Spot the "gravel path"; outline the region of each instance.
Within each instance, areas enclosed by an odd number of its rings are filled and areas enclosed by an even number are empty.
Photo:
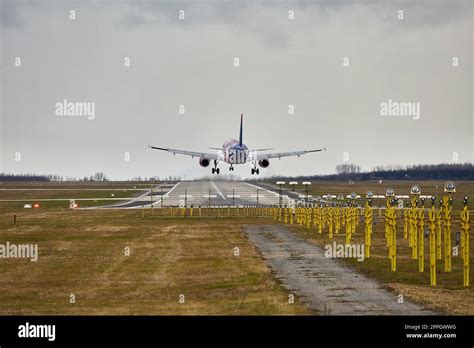
[[[379,283],[355,272],[337,260],[325,257],[323,248],[308,242],[301,238],[296,236],[283,226],[275,225],[263,225],[259,226],[248,226],[245,231],[248,238],[260,251],[264,259],[287,290],[297,296],[317,314],[322,315],[430,315],[434,313],[404,298],[404,303],[399,304],[397,295],[381,287]]]

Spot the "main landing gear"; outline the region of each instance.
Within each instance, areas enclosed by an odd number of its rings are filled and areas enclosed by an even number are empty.
[[[257,162],[253,162],[254,167],[252,168],[251,169],[251,174],[253,175],[254,173],[258,175],[259,173],[259,168],[257,168],[256,163]]]
[[[218,161],[216,160],[214,160],[214,168],[212,168],[212,174],[219,174],[219,168],[217,167],[218,163]]]

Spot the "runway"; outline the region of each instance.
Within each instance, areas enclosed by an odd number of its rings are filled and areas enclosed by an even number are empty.
[[[149,209],[152,203],[154,207],[182,206],[193,207],[236,206],[270,206],[279,205],[280,201],[280,194],[277,188],[268,184],[252,183],[240,181],[179,181],[181,182],[163,183],[137,197],[118,204],[102,207],[100,208],[116,208],[133,209],[145,207]],[[283,205],[288,204],[294,199],[298,199],[298,195],[292,192],[284,191],[281,196]]]

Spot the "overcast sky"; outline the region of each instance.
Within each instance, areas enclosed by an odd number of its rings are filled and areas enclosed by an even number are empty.
[[[265,175],[292,175],[333,173],[337,164],[347,161],[370,171],[376,165],[462,162],[473,161],[473,19],[472,0],[395,1],[114,1],[20,1],[0,0],[1,100],[1,151],[0,172],[19,173],[53,173],[70,176],[82,176],[102,171],[115,180],[139,176],[178,176],[189,179],[210,174],[210,168],[200,168],[197,159],[147,149],[147,145],[202,151],[221,146],[226,139],[238,137],[239,114],[245,114],[244,141],[249,148],[274,147],[276,152],[327,147],[327,152],[271,161],[269,168],[259,171]],[[95,118],[56,115],[56,103],[64,101],[95,103]],[[381,116],[381,103],[390,101],[419,103],[420,116]],[[243,178],[251,176],[249,164],[237,167],[234,173]],[[185,114],[179,114],[179,105],[185,105]],[[130,67],[123,66],[126,57],[130,58]],[[227,165],[221,164],[221,173],[227,173]],[[294,105],[294,114],[289,113],[289,105]],[[70,19],[71,10],[75,10],[75,19]],[[184,19],[180,19],[180,10],[184,10]],[[17,56],[22,66],[15,66]],[[236,57],[241,65],[234,67]],[[456,57],[459,66],[452,66]],[[343,65],[345,56],[350,64]]]

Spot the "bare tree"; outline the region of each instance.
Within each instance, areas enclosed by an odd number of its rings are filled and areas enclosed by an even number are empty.
[[[336,166],[336,172],[338,175],[343,174],[355,174],[360,173],[361,169],[360,166],[354,164],[350,164],[349,163],[345,164],[341,164]]]

